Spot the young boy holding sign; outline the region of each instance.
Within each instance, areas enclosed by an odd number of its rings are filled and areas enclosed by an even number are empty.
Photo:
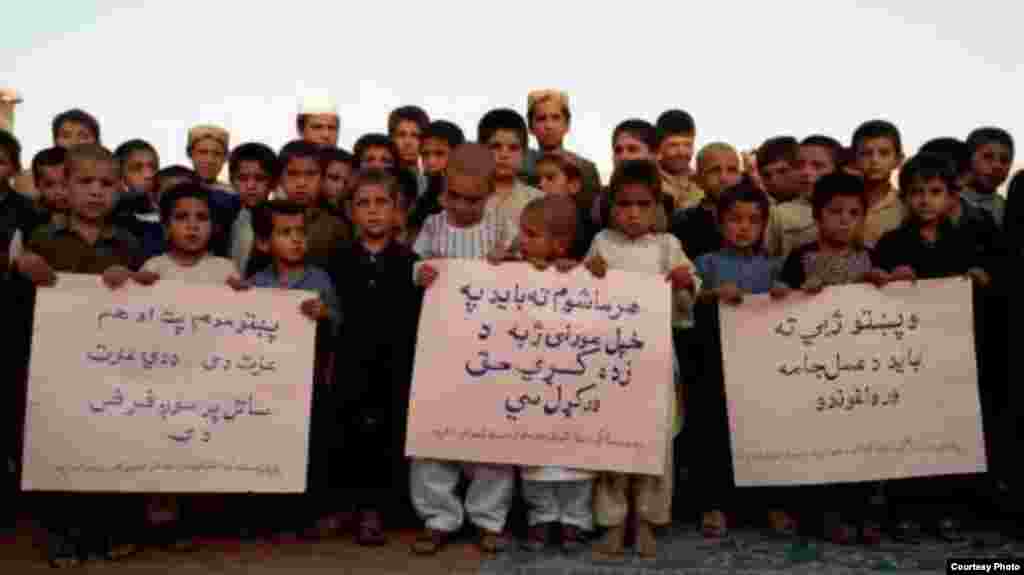
[[[700,282],[678,239],[669,234],[656,231],[659,203],[662,197],[660,176],[654,163],[646,160],[632,160],[621,163],[613,175],[609,191],[613,227],[601,232],[595,237],[586,261],[587,268],[600,278],[608,268],[662,275],[672,284],[673,304],[671,321],[675,327],[692,327],[691,308],[694,296],[699,292]],[[653,526],[667,525],[671,519],[673,468],[672,441],[667,441],[665,473],[660,477],[607,473],[598,476],[595,492],[595,516],[598,523],[608,528],[605,538],[595,549],[600,555],[621,555],[624,551],[626,518],[630,507],[634,508],[636,523],[636,549],[641,556],[652,557],[658,553]],[[681,390],[674,387],[670,396],[675,434],[682,427]],[[679,368],[676,355],[673,351],[673,377],[678,380]]]
[[[529,507],[528,515],[529,531],[524,547],[532,551],[541,551],[547,545],[550,527],[558,528],[561,547],[567,552],[576,552],[583,546],[583,534],[593,529],[593,516],[591,507],[593,472],[550,466],[538,467],[526,467],[522,469],[523,495]],[[574,200],[564,195],[550,195],[530,201],[521,212],[517,258],[530,263],[539,270],[544,270],[553,265],[560,271],[568,271],[578,263],[570,258],[578,224],[578,210]],[[500,263],[499,259],[493,259],[492,263]]]

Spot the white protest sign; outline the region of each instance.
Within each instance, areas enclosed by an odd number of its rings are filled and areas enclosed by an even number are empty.
[[[299,313],[299,305],[309,292],[254,288],[238,294],[226,286],[189,284],[163,279],[150,288],[131,284],[112,292],[94,276],[60,275],[56,287],[37,290],[25,433],[23,489],[49,491],[180,492],[300,492],[305,491],[308,433],[313,371],[315,325]]]
[[[449,260],[432,262],[440,268],[439,280],[427,291],[421,319],[409,412],[407,454],[413,457],[536,466],[555,465],[583,469],[661,475],[664,471],[673,400],[669,286],[661,276],[612,271],[599,280],[580,267],[569,273],[538,271],[523,263],[494,266],[480,261]]]
[[[893,284],[881,289],[865,285],[834,286],[817,295],[795,294],[779,303],[764,296],[752,297],[739,306],[720,306],[724,369],[736,485],[741,486],[794,485],[984,472],[986,464],[978,394],[970,283],[960,278]]]

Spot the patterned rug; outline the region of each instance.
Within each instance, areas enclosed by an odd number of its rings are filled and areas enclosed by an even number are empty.
[[[628,551],[622,561],[594,561],[589,549],[575,556],[567,556],[554,549],[539,553],[515,550],[485,562],[481,574],[552,575],[668,574],[679,575],[773,574],[802,575],[820,574],[841,575],[892,573],[907,575],[945,573],[946,560],[955,557],[1024,557],[1024,545],[991,533],[973,533],[965,543],[953,545],[931,540],[915,545],[900,544],[887,540],[877,547],[841,546],[819,541],[802,544],[752,531],[735,532],[722,542],[707,542],[693,529],[679,526],[659,536],[659,556],[652,560],[642,559]]]

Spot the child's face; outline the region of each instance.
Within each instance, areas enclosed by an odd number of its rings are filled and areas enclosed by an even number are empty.
[[[663,140],[658,150],[658,162],[667,173],[679,175],[688,173],[693,156],[694,140],[693,136],[674,135]]]
[[[494,156],[495,166],[495,179],[503,181],[507,181],[516,178],[523,164],[523,145],[516,132],[509,130],[497,130],[487,143]]]
[[[251,209],[269,197],[271,181],[269,173],[265,172],[258,161],[249,160],[239,162],[234,184],[244,207]]]
[[[270,240],[261,240],[259,246],[261,250],[269,253],[275,262],[286,266],[295,267],[303,265],[306,252],[306,239],[305,218],[303,214],[272,214],[272,220],[273,226]]]
[[[71,213],[80,219],[91,223],[100,223],[112,211],[114,196],[119,184],[119,178],[113,162],[101,161],[82,160],[71,163],[69,178],[69,209]]]
[[[414,121],[403,120],[398,123],[392,136],[399,153],[399,159],[402,165],[407,166],[416,166],[418,162],[422,135],[421,131],[418,125]]]
[[[168,223],[168,240],[174,250],[190,255],[198,255],[206,252],[212,233],[212,225],[209,204],[195,198],[183,198],[177,201]]]
[[[389,149],[385,147],[373,146],[364,150],[360,163],[362,168],[367,169],[375,169],[386,170],[395,166],[395,159]]]
[[[866,138],[859,143],[856,153],[856,166],[857,170],[867,182],[873,182],[877,183],[889,181],[892,173],[899,165],[902,159],[896,149],[894,141],[887,137]]]
[[[539,180],[539,187],[545,194],[560,195],[572,195],[574,190],[570,186],[570,180],[562,169],[554,163],[550,162],[543,162],[538,165],[536,169]]]
[[[519,242],[520,253],[524,259],[535,261],[550,261],[561,255],[558,243],[548,234],[542,222],[533,221],[541,218],[531,218],[527,217],[521,219],[520,225]]]
[[[710,150],[704,155],[699,176],[701,187],[710,198],[716,200],[724,190],[736,185],[742,177],[739,155],[735,151],[719,150]]]
[[[865,218],[865,213],[863,205],[859,198],[850,196],[836,196],[827,204],[823,208],[818,218],[819,231],[824,241],[834,246],[849,246],[852,242],[856,233],[863,225]]]
[[[836,168],[832,154],[825,147],[809,145],[799,147],[797,163],[795,167],[800,196],[809,197],[813,192],[815,183],[824,175],[834,172]]]
[[[396,207],[394,199],[385,187],[380,185],[363,185],[353,193],[352,208],[352,219],[362,234],[374,239],[380,239],[391,235],[395,227]]]
[[[977,148],[971,160],[973,178],[977,187],[986,190],[995,190],[1007,180],[1011,163],[1011,155],[1008,147],[1000,143],[990,142]]]
[[[953,210],[958,199],[957,194],[948,188],[945,181],[940,178],[933,178],[925,180],[920,178],[914,178],[909,190],[904,190],[911,212],[918,221],[925,224],[933,224],[939,222]]]
[[[446,141],[435,138],[429,138],[423,141],[421,149],[421,154],[425,173],[429,175],[443,174],[447,168],[448,160],[451,150]]]
[[[139,150],[128,155],[123,168],[123,175],[125,186],[143,192],[147,195],[152,195],[156,190],[155,176],[158,169],[156,157],[151,151]]]
[[[446,194],[444,205],[450,220],[456,225],[462,227],[472,226],[481,221],[490,192],[490,187],[486,178],[468,175],[457,172],[453,172],[448,175]]]
[[[761,239],[765,221],[765,215],[758,204],[751,202],[736,202],[722,217],[723,236],[729,246],[739,249],[750,249]]]
[[[542,149],[556,149],[560,148],[569,129],[569,123],[559,102],[555,98],[538,102],[534,108],[531,130]]]
[[[616,139],[613,146],[613,163],[616,168],[623,162],[629,160],[650,160],[653,156],[652,150],[645,143],[629,133],[623,131]]]
[[[191,158],[193,162],[194,168],[202,181],[207,182],[212,182],[216,180],[224,164],[226,156],[224,147],[217,141],[210,138],[204,138],[194,143],[191,152]]]
[[[307,207],[314,206],[319,198],[321,171],[320,162],[314,157],[294,157],[289,160],[282,176],[282,188],[288,200]]]
[[[787,161],[781,160],[757,167],[765,190],[768,194],[780,201],[788,201],[796,195],[799,188],[796,183],[796,171],[793,165]]]
[[[321,188],[324,199],[332,205],[337,205],[342,201],[346,187],[351,174],[351,166],[345,162],[335,161],[329,163],[324,173]]]
[[[332,147],[337,145],[339,126],[339,118],[331,114],[315,114],[306,116],[301,136],[306,141],[322,147]]]
[[[618,229],[627,236],[631,238],[638,238],[648,233],[654,229],[656,217],[656,206],[654,190],[643,184],[628,184],[616,193],[613,206],[613,215]]]
[[[36,186],[45,205],[52,211],[62,212],[68,209],[68,195],[66,175],[66,168],[62,165],[55,166],[42,166],[39,170],[39,176],[36,181]]]
[[[55,146],[67,149],[82,144],[91,144],[96,143],[96,135],[84,124],[72,121],[65,121],[58,129],[55,141]]]

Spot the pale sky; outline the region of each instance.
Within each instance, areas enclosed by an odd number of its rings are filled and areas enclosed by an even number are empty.
[[[527,91],[543,87],[568,90],[574,117],[567,147],[595,161],[607,179],[611,164],[610,133],[616,123],[630,116],[653,120],[666,108],[684,108],[696,117],[699,144],[720,139],[747,150],[773,135],[824,132],[846,143],[857,123],[877,117],[894,121],[902,131],[908,153],[933,136],[963,137],[977,125],[999,125],[1024,140],[1024,115],[1020,111],[1022,3],[1002,0],[938,3],[925,0],[881,1],[742,0],[730,2],[563,2],[523,0],[508,3],[448,1],[315,2],[215,1],[42,0],[22,3],[4,15],[5,31],[0,40],[0,84],[18,89],[26,100],[18,109],[15,131],[30,155],[51,144],[50,121],[57,112],[79,106],[100,118],[104,144],[111,148],[128,138],[146,138],[160,150],[162,164],[188,163],[184,151],[187,128],[198,122],[220,123],[232,132],[232,145],[258,139],[277,149],[293,137],[299,93],[326,90],[339,102],[342,119],[340,145],[349,149],[362,133],[385,130],[388,111],[401,104],[422,105],[433,118],[455,121],[473,139],[479,117],[491,107],[512,107],[525,113]]]

